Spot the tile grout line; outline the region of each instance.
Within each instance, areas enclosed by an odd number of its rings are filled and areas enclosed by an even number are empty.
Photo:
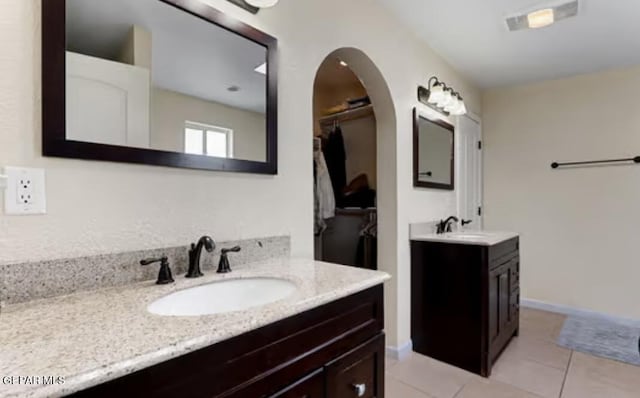
[[[413,385],[405,382],[402,380],[396,378],[391,375],[397,383],[399,383],[409,388],[418,392],[428,398],[434,397],[432,395]],[[454,397],[451,398],[455,398],[455,395]]]
[[[452,398],[455,398],[459,396],[459,395],[462,391],[472,380],[469,380],[461,386],[457,392],[456,392]]]
[[[559,397],[560,398],[563,396],[564,392],[565,385],[567,380],[571,365],[574,352],[572,349],[570,356],[570,358],[567,365],[565,373],[565,377],[564,377]]]

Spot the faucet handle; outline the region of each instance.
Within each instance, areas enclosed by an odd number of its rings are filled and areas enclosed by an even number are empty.
[[[140,265],[145,266],[160,262],[161,264],[156,284],[162,285],[165,284],[173,283],[174,281],[170,267],[168,257],[164,256],[159,258],[154,258],[144,259],[140,261]]]
[[[168,257],[164,256],[163,257],[157,258],[152,258],[144,259],[140,261],[140,264],[144,266],[150,265],[154,263],[163,262],[168,262]]]
[[[225,248],[221,249],[221,253],[224,254],[231,252],[239,252],[241,251],[241,247],[239,246],[234,246],[236,247],[229,248]]]
[[[234,246],[236,247],[229,248],[225,248],[221,249],[221,254],[218,268],[217,273],[228,273],[232,271],[230,267],[230,265],[227,254],[230,252],[237,252],[241,251],[241,247],[239,246]]]

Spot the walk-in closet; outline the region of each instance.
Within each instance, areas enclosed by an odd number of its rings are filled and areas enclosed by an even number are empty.
[[[319,69],[314,86],[314,147],[315,259],[324,261],[372,269],[377,269],[377,201],[376,120],[373,106],[364,86],[347,64],[338,58],[328,57]]]

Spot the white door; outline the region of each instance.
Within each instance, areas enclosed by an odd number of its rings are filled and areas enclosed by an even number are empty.
[[[148,69],[79,54],[67,52],[67,82],[66,101],[67,117],[66,136],[68,140],[145,148],[149,148],[150,80],[150,73]]]
[[[481,125],[479,121],[467,115],[458,118],[458,124],[460,147],[458,195],[458,201],[459,205],[458,212],[461,219],[468,220],[473,221],[465,227],[466,229],[477,230],[482,229],[482,144]]]

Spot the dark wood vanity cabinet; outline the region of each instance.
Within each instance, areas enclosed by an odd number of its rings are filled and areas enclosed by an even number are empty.
[[[320,369],[315,372],[272,396],[272,398],[325,398],[325,381],[323,369]]]
[[[381,285],[375,287],[199,350],[75,394],[78,397],[112,397],[116,396],[238,398],[384,398],[384,376],[383,289]]]
[[[411,327],[413,346],[415,351],[486,377],[490,375],[493,364],[512,338],[518,334],[519,324],[519,239],[514,238],[492,246],[422,241],[411,241],[411,312],[412,318]]]

